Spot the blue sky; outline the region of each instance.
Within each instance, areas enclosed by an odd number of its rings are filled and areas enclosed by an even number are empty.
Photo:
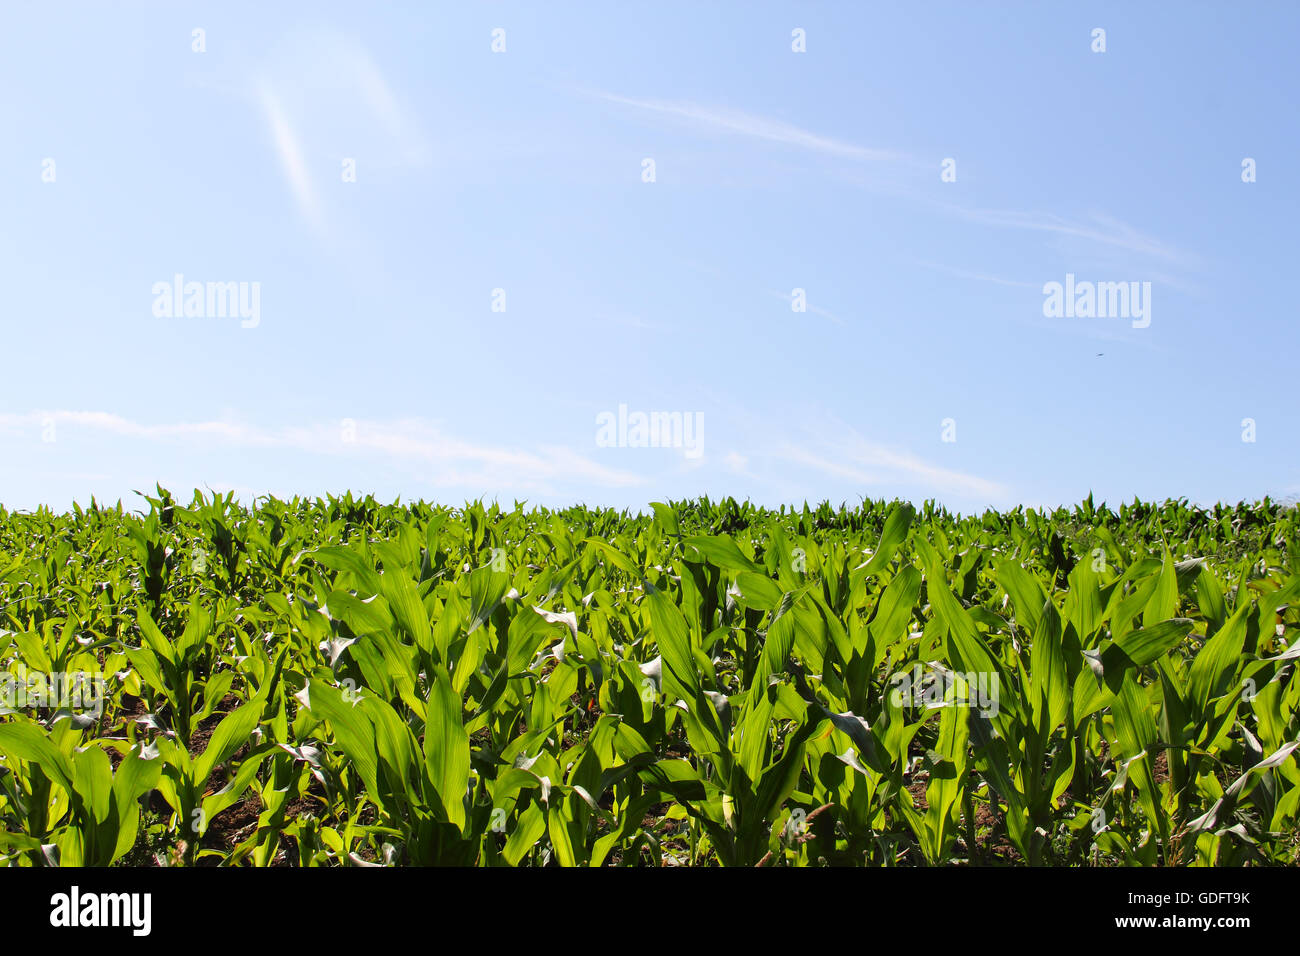
[[[1300,494],[1300,419],[1295,398],[1294,259],[1300,169],[1293,42],[1300,23],[1296,4],[1098,3],[954,4],[776,3],[119,4],[8,5],[0,52],[0,259],[6,343],[0,389],[0,502],[12,508],[134,498],[134,488],[315,495],[346,490],[459,504],[472,498],[644,508],[650,500],[728,494],[766,504],[932,497],[956,510],[1184,496],[1202,502]],[[1148,326],[1121,316],[1045,317],[1044,284],[1076,281],[1150,283]],[[700,424],[698,449],[598,442],[597,418],[627,412],[679,412]],[[258,294],[257,317],[160,315],[158,285],[233,282]],[[1243,159],[1254,159],[1257,182],[1242,182]]]

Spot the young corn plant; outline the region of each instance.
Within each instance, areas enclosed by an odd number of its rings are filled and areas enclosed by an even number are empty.
[[[163,763],[155,751],[138,743],[126,748],[115,772],[107,752],[91,742],[83,745],[70,720],[59,721],[51,731],[24,719],[0,724],[0,750],[7,772],[0,776],[0,791],[4,793],[6,826],[4,850],[20,852],[20,860],[32,865],[45,865],[102,867],[111,865],[133,848],[138,833],[141,811],[138,799],[154,788],[160,778]]]

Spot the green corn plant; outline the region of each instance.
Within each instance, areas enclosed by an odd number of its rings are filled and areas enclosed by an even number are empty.
[[[8,765],[0,781],[8,808],[27,808],[16,828],[6,820],[6,849],[24,851],[27,862],[80,867],[109,867],[134,847],[142,811],[137,800],[159,782],[162,766],[157,754],[139,743],[125,749],[115,772],[107,752],[95,743],[79,744],[80,734],[71,729],[71,721],[60,721],[52,733],[27,720],[12,721],[0,725],[0,755]]]
[[[139,648],[127,647],[124,653],[138,677],[139,693],[152,697],[155,704],[163,702],[167,705],[165,718],[184,746],[188,747],[194,725],[211,715],[227,694],[235,675],[232,670],[201,674],[200,660],[210,654],[208,643],[212,630],[212,617],[196,602],[190,606],[188,620],[180,636],[173,643],[165,637],[146,609],[139,607],[136,614],[143,642]]]
[[[277,685],[285,654],[282,650],[276,662],[275,672],[248,702],[235,708],[216,725],[204,751],[196,756],[164,734],[157,735],[153,743],[161,759],[163,770],[157,788],[162,797],[175,813],[175,833],[183,845],[182,858],[186,865],[193,864],[202,853],[201,846],[211,820],[218,814],[238,802],[250,786],[261,764],[274,749],[273,742],[254,743],[253,738]],[[209,791],[208,786],[215,770],[230,760],[237,752],[247,747],[248,751],[221,790]]]
[[[38,700],[0,700],[0,728],[17,742],[0,758],[0,859],[16,864],[148,859],[161,840],[183,844],[175,862],[232,865],[373,866],[444,862],[495,866],[652,864],[803,865],[970,864],[1295,865],[1300,773],[1296,634],[1300,631],[1300,511],[1272,501],[1198,507],[1179,500],[954,515],[933,501],[764,509],[732,499],[654,502],[644,515],[607,509],[383,502],[367,495],[256,501],[196,493],[188,505],[159,487],[137,514],[118,505],[0,514],[0,672],[22,677],[81,672],[102,677],[109,694],[93,718]],[[96,750],[120,773],[130,754],[160,772],[151,797],[171,807],[165,820],[140,817],[131,847],[116,857]],[[261,806],[256,826],[240,836],[192,827],[251,797]],[[926,706],[896,696],[903,676],[921,673]],[[971,704],[987,682],[999,691],[993,708]],[[33,731],[63,755],[36,754]]]
[[[428,705],[431,720],[425,727],[423,743],[388,703],[363,690],[351,696],[315,678],[309,683],[306,704],[313,714],[327,723],[335,744],[347,755],[369,800],[378,810],[384,831],[402,838],[407,860],[422,865],[474,862],[480,833],[474,832],[480,821],[467,814],[470,772],[470,746],[463,722],[462,703],[445,668],[439,668],[433,682]]]
[[[705,767],[696,767],[680,759],[663,759],[641,771],[642,780],[679,801],[687,813],[703,827],[720,862],[726,866],[753,866],[768,852],[773,822],[798,782],[806,743],[818,724],[811,709],[788,684],[778,681],[795,641],[795,622],[788,603],[772,617],[763,652],[748,686],[734,700],[702,686],[686,620],[664,592],[647,583],[649,611],[655,640],[662,654],[662,688],[668,700],[684,702],[678,712],[688,739]],[[793,725],[781,748],[773,747],[774,724],[783,719]]]

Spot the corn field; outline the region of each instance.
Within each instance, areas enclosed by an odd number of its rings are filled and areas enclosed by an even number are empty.
[[[157,488],[144,513],[96,504],[65,514],[0,512],[0,854],[7,866],[1250,866],[1300,864],[1300,680],[1300,514],[1273,501],[1209,509],[1173,502],[955,516],[928,503],[766,510],[731,500],[655,503],[652,513],[380,503],[371,498],[259,499],[252,507],[196,492],[188,505]]]

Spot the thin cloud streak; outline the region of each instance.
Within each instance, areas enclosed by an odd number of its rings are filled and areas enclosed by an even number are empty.
[[[297,135],[275,92],[265,80],[259,84],[259,97],[265,118],[269,126],[282,169],[303,215],[318,230],[324,226],[320,205],[311,182]]]
[[[849,440],[815,452],[805,447],[788,444],[779,447],[775,453],[776,458],[869,486],[896,483],[916,482],[941,494],[994,501],[1009,498],[1009,489],[1000,483],[977,476],[933,465],[910,453],[898,451],[866,440],[850,430]]]
[[[379,121],[391,140],[388,148],[397,150],[397,164],[424,166],[431,160],[431,150],[417,122],[402,104],[366,47],[344,33],[332,32],[322,36],[318,42],[339,81],[358,92],[368,113]]]
[[[432,464],[441,469],[431,481],[438,486],[472,485],[549,490],[550,483],[580,480],[618,489],[644,484],[644,477],[630,472],[609,468],[560,446],[544,445],[532,450],[470,444],[417,419],[392,422],[354,421],[351,440],[345,440],[340,425],[315,424],[310,426],[269,429],[227,421],[144,424],[108,412],[60,410],[0,415],[0,430],[40,427],[49,422],[145,441],[218,441],[237,447],[287,450],[307,453],[358,458],[373,452],[394,461]]]
[[[715,130],[793,146],[830,156],[867,162],[911,161],[906,154],[891,150],[864,147],[816,134],[786,122],[739,111],[714,108],[691,102],[630,97],[603,91],[581,90],[587,95],[610,102],[681,119]],[[1057,215],[1008,210],[967,207],[912,194],[912,198],[931,203],[951,214],[970,221],[993,226],[1051,233],[1090,241],[1186,266],[1191,263],[1187,254],[1104,213],[1093,213],[1087,222],[1076,222]],[[1012,285],[1029,285],[973,273],[966,277]]]
[[[1008,279],[990,274],[959,269],[928,261],[916,260],[915,264],[960,278],[997,284],[1011,287],[1040,289],[1041,283],[1026,282]]]
[[[1080,238],[1177,263],[1185,264],[1188,256],[1156,238],[1144,235],[1126,224],[1105,215],[1095,214],[1090,218],[1098,225],[1090,225],[1073,222],[1055,215],[1029,213],[1013,210],[981,209],[964,207],[947,203],[939,203],[941,207],[959,217],[982,224],[1033,231],[1039,231]]]
[[[595,91],[589,94],[611,102],[682,119],[720,131],[771,141],[841,158],[863,161],[883,161],[903,159],[902,155],[894,151],[863,147],[816,134],[786,122],[740,111],[712,108],[690,102],[634,98],[606,92]]]

